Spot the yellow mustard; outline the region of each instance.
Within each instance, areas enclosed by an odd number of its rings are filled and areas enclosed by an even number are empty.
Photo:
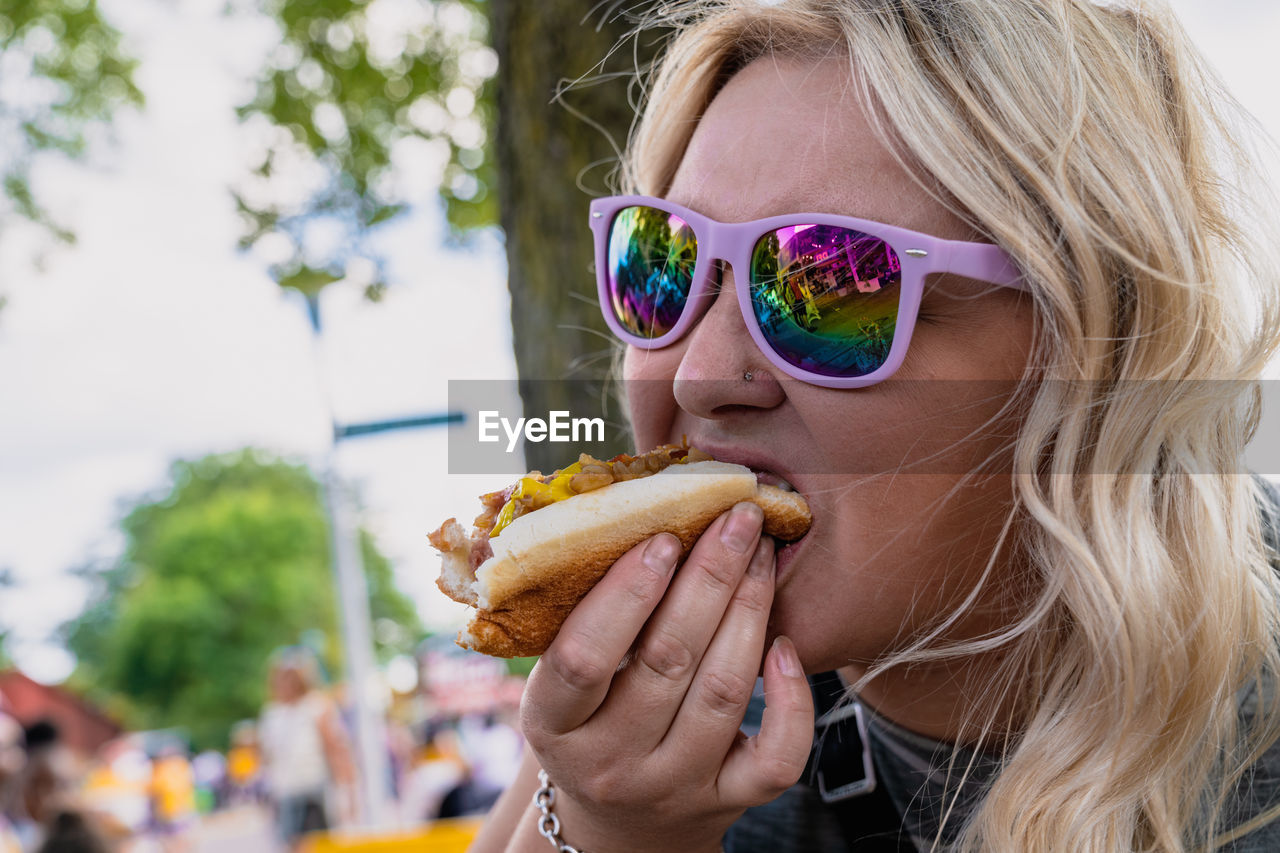
[[[508,501],[498,514],[489,538],[495,537],[514,520],[517,504],[524,498],[530,498],[528,510],[538,509],[572,496],[574,493],[570,485],[571,478],[582,470],[582,463],[574,463],[558,472],[549,483],[542,483],[538,478],[530,477],[521,478]]]

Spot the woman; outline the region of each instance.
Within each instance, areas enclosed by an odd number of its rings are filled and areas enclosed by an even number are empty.
[[[808,498],[815,520],[807,538],[775,553],[753,508],[741,505],[711,526],[673,577],[675,542],[661,535],[626,555],[575,611],[530,677],[521,714],[529,752],[520,781],[496,808],[475,849],[543,850],[546,840],[588,851],[930,849],[1049,851],[1280,849],[1276,684],[1280,614],[1259,508],[1271,505],[1238,461],[1255,423],[1255,380],[1280,339],[1275,265],[1258,238],[1226,166],[1243,162],[1222,112],[1228,103],[1166,13],[1072,0],[815,0],[682,7],[622,172],[627,190],[645,196],[593,203],[603,310],[628,345],[623,367],[637,446],[680,440],[787,480]],[[875,790],[830,790],[814,770],[838,771],[822,751],[808,769],[815,713],[805,675],[835,671],[861,708]],[[699,259],[667,312],[630,267],[662,266],[693,232]],[[765,711],[758,735],[738,734],[757,670],[764,676]],[[553,793],[530,807],[541,767]],[[880,840],[852,849],[862,820]],[[878,793],[882,819],[852,804]]]
[[[318,689],[318,666],[314,654],[304,647],[287,647],[273,655],[269,677],[270,700],[264,708],[258,729],[266,792],[275,809],[278,835],[291,851],[301,850],[306,833],[329,829],[332,821],[327,804],[332,798],[339,822],[348,823],[354,816],[354,767],[339,713],[333,702]]]

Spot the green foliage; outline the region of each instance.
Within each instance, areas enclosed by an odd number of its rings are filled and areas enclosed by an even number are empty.
[[[255,0],[279,28],[280,37],[252,101],[239,109],[240,119],[262,139],[260,159],[235,196],[246,227],[242,248],[268,240],[272,274],[280,285],[311,293],[338,279],[358,279],[372,299],[386,286],[382,260],[371,244],[371,233],[406,209],[416,195],[406,176],[434,161],[443,170],[428,179],[440,179],[439,189],[455,239],[469,229],[497,223],[495,172],[490,135],[494,107],[491,81],[496,68],[496,54],[486,46],[487,26],[482,0],[423,0],[409,4],[371,0]],[[296,199],[300,171],[316,176],[304,199]]]
[[[34,156],[42,152],[55,152],[74,158],[85,154],[87,131],[94,125],[110,121],[118,106],[142,104],[143,98],[132,80],[136,62],[121,51],[120,34],[101,17],[96,0],[0,0],[0,72],[6,79],[5,96],[0,99],[0,135],[10,142],[0,154],[0,189],[11,213],[45,226],[61,240],[72,241],[73,235],[52,220],[31,193],[30,174]]]
[[[74,682],[135,728],[185,727],[199,746],[223,743],[231,723],[256,714],[264,698],[267,657],[278,646],[297,643],[317,631],[322,638],[322,659],[329,672],[340,671],[341,661],[327,525],[321,488],[307,469],[250,451],[174,463],[169,492],[158,499],[141,501],[121,522],[127,546],[121,560],[104,571],[81,570],[99,588],[86,612],[63,628],[65,639],[79,662]],[[378,630],[381,657],[410,650],[423,633],[411,603],[395,589],[389,564],[364,533],[362,547],[375,625],[398,625],[399,631]]]

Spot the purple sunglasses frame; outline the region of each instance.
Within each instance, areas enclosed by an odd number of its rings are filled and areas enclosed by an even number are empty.
[[[820,387],[847,389],[871,386],[892,376],[905,360],[923,293],[925,276],[936,273],[949,273],[1017,290],[1028,289],[1019,270],[1005,251],[995,244],[947,240],[911,230],[869,220],[831,214],[809,213],[787,214],[739,223],[723,223],[663,199],[636,195],[601,197],[591,201],[589,223],[594,235],[596,276],[601,310],[610,329],[624,342],[644,350],[664,347],[676,342],[696,321],[702,310],[690,310],[711,294],[708,268],[714,260],[726,261],[735,272],[735,288],[741,313],[751,337],[770,362],[789,376]],[[898,320],[890,353],[884,364],[873,372],[859,377],[833,377],[807,371],[790,364],[770,347],[754,315],[749,292],[751,254],[758,240],[770,230],[801,223],[846,227],[886,241],[899,257],[901,270]],[[654,338],[640,337],[624,329],[614,314],[609,288],[607,256],[611,226],[618,212],[632,206],[650,206],[680,217],[693,229],[698,248],[689,295],[678,321],[668,333]]]

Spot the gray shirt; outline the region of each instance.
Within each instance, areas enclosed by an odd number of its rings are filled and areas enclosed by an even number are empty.
[[[902,828],[919,850],[929,850],[941,827],[943,844],[951,843],[999,770],[997,759],[907,731],[884,718],[869,713],[867,723],[868,740],[878,779],[898,813]],[[846,843],[838,817],[805,779],[772,802],[749,810],[730,829],[724,840],[725,853],[781,853],[844,850]],[[1223,822],[1226,827],[1236,826],[1280,802],[1280,743],[1273,745],[1241,781]],[[1272,853],[1280,849],[1280,820],[1275,820],[1220,848],[1233,853]],[[1265,539],[1276,554],[1280,528],[1280,493],[1268,483],[1263,483],[1271,504],[1262,508]],[[742,728],[750,735],[758,731],[763,705],[762,687],[758,686]],[[1240,697],[1241,715],[1246,718],[1253,713],[1258,700],[1257,691],[1249,688]],[[944,824],[944,808],[953,809]],[[849,761],[861,761],[860,755],[849,755]]]
[[[901,819],[901,826],[919,851],[929,850],[933,839],[940,833],[944,844],[951,843],[999,770],[999,763],[992,757],[914,734],[880,717],[869,715],[867,729],[879,785],[883,786]],[[724,840],[725,853],[781,853],[843,850],[846,844],[839,820],[829,806],[824,804],[815,787],[803,780],[774,801],[749,810],[730,829]],[[1240,784],[1233,805],[1225,816],[1225,826],[1234,826],[1280,802],[1280,744],[1273,746]],[[1280,849],[1280,821],[1274,821],[1219,849],[1240,853],[1272,853]],[[749,716],[758,727],[758,714],[764,704],[754,699]],[[956,780],[973,761],[961,784],[948,786],[948,768]],[[942,811],[950,805],[952,812],[944,824]]]

